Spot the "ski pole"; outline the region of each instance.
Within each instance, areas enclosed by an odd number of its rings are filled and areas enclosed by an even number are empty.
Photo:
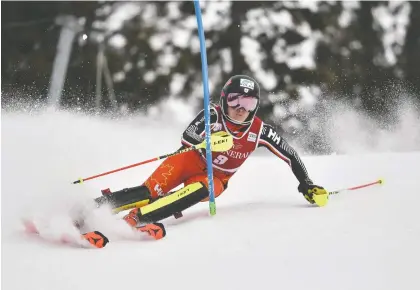
[[[363,188],[377,184],[381,184],[385,183],[383,179],[379,179],[379,180],[365,184],[360,185],[352,187],[346,188],[341,189],[329,192],[327,193],[329,194],[318,194],[320,195],[315,194],[313,195],[313,199],[318,206],[322,207],[326,205],[328,201],[330,195],[334,195],[345,191],[350,191],[359,189]]]
[[[155,161],[172,156],[188,152],[193,150],[197,150],[206,148],[206,140],[201,143],[188,148],[179,150],[172,153],[167,154],[163,155],[147,160],[120,168],[103,173],[89,177],[85,178],[81,178],[71,183],[74,184],[82,183],[85,181],[93,179],[127,169]],[[224,132],[218,132],[211,135],[211,148],[213,152],[223,152],[229,150],[233,145],[233,139],[231,135]]]
[[[341,189],[329,192],[329,195],[332,195],[340,193],[346,191],[350,191],[359,189],[374,185],[379,184],[383,184],[384,182],[384,180],[383,179],[379,179],[376,181],[365,184],[352,187],[348,188]]]

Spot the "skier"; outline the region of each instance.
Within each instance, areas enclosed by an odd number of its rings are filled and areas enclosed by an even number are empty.
[[[213,163],[214,193],[216,198],[227,189],[229,180],[251,154],[255,150],[259,147],[264,147],[288,164],[299,182],[298,189],[309,203],[324,206],[329,196],[323,186],[315,185],[309,177],[306,168],[296,152],[270,125],[265,123],[256,115],[260,102],[260,86],[253,78],[243,75],[237,75],[230,78],[221,90],[219,105],[212,105],[210,111],[211,134],[223,131],[233,136],[234,144],[232,148],[225,152],[212,152]],[[108,189],[103,191],[103,195],[95,200],[97,205],[110,204],[116,212],[133,208],[123,219],[134,228],[139,228],[158,239],[164,236],[164,227],[158,221],[173,215],[177,217],[182,216],[182,211],[202,201],[208,200],[207,178],[205,152],[194,150],[186,153],[175,155],[164,160],[142,185],[113,192]],[[201,111],[192,121],[182,135],[181,141],[184,148],[203,142],[205,132],[204,111]],[[184,187],[174,192],[170,191],[182,183]]]

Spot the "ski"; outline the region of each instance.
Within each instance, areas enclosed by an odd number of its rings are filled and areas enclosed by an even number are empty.
[[[64,233],[56,237],[50,237],[42,234],[40,230],[34,221],[27,219],[23,219],[22,222],[24,229],[25,233],[30,235],[34,235],[43,240],[50,243],[71,246],[71,247],[90,248],[103,248],[109,241],[107,237],[98,231],[94,231],[85,233],[81,233],[79,237]]]

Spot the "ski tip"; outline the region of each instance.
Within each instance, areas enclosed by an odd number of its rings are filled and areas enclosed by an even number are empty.
[[[39,232],[34,222],[30,220],[27,219],[23,219],[21,220],[23,225],[24,229],[25,232],[31,234],[39,234]]]
[[[148,234],[156,240],[159,240],[165,237],[166,235],[166,230],[163,224],[158,222],[153,223],[148,224],[138,227],[134,228],[142,232],[146,232]]]
[[[95,231],[91,232],[87,232],[89,233],[82,234],[82,239],[84,239],[88,241],[93,247],[97,248],[101,248],[105,247],[109,240],[105,235],[98,231]]]

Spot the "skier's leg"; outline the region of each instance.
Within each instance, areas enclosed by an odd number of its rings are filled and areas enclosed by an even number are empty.
[[[194,164],[188,161],[195,152],[189,152],[170,157],[164,160],[146,180],[141,186],[127,188],[114,192],[110,192],[109,189],[102,191],[103,196],[96,198],[95,201],[98,207],[104,204],[110,204],[116,213],[117,212],[128,209],[141,207],[165,195],[171,190],[183,182],[184,171],[192,171],[191,166],[195,171]]]
[[[147,189],[148,192],[147,203],[143,203],[139,202],[130,204],[127,206],[123,206],[118,209],[125,209],[129,206],[136,205],[134,209],[127,215],[123,218],[132,226],[138,225],[139,221],[137,217],[139,213],[137,209],[161,198],[169,194],[172,189],[183,183],[186,177],[202,173],[205,166],[200,156],[195,152],[190,152],[173,156],[166,159],[150,176],[145,182],[143,186]]]
[[[140,208],[133,209],[123,218],[133,229],[148,233],[151,236],[156,239],[160,239],[167,235],[163,224],[156,222],[168,217],[184,210],[199,202],[208,195],[208,190],[202,183],[198,182],[191,184],[153,202]]]
[[[185,187],[182,188],[146,206],[139,209],[132,210],[129,215],[134,224],[153,222],[159,221],[166,218],[181,212],[202,201],[208,199],[209,193],[207,186],[207,176],[204,174],[200,174],[189,178],[185,182]],[[223,191],[225,187],[221,180],[214,176],[214,186],[215,196],[219,196]]]
[[[153,199],[156,199],[165,196],[170,193],[171,190],[181,184],[190,177],[203,173],[206,167],[204,162],[198,152],[191,151],[183,154],[173,156],[166,159],[164,163],[155,170],[145,182],[144,184],[149,190]]]
[[[147,224],[142,228],[147,229],[147,227],[159,227],[163,230],[156,229],[150,230],[143,230],[157,239],[165,236],[166,233],[163,224],[156,222],[176,214],[182,216],[181,212],[190,207],[202,201],[208,200],[209,193],[208,190],[208,181],[207,176],[203,169],[204,164],[200,164],[201,160],[194,160],[194,156],[191,156],[189,164],[197,164],[197,166],[186,166],[182,176],[189,176],[184,182],[184,187],[156,201],[141,208],[136,208],[130,211],[130,213],[123,218],[133,227],[138,229],[140,224]],[[227,186],[227,182],[229,178],[224,178],[225,184],[220,178],[220,176],[214,176],[213,179],[215,196],[217,197],[224,191]],[[152,175],[148,182],[153,178],[154,183],[159,180]]]
[[[207,197],[209,193],[207,187],[203,183],[199,182],[195,182],[184,187],[164,197],[163,197],[152,203],[139,209],[136,213],[136,217],[139,223],[148,223],[160,221],[177,213],[179,213],[192,206],[198,203],[202,200]]]

